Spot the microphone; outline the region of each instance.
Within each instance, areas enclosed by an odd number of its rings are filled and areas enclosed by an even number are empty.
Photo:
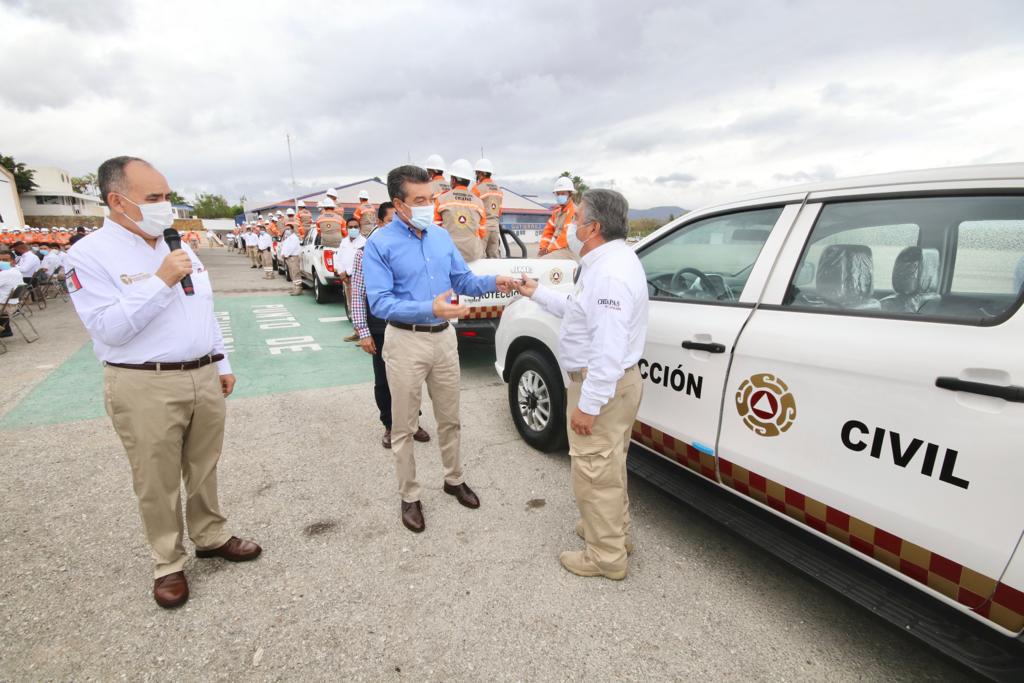
[[[164,230],[163,236],[166,243],[171,251],[181,249],[181,238],[179,233],[172,226]],[[190,275],[187,275],[179,281],[186,296],[190,296],[194,295],[194,287]]]

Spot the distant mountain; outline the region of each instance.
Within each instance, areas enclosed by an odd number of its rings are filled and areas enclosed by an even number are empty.
[[[670,216],[677,218],[688,211],[684,208],[676,206],[660,206],[647,209],[629,209],[629,219],[648,218],[652,218],[662,220],[668,220]]]

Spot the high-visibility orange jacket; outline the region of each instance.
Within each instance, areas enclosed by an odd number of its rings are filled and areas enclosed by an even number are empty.
[[[436,175],[431,179],[432,187],[432,198],[436,201],[438,197],[452,189],[450,184],[446,181],[442,175]]]
[[[280,237],[281,232],[276,221],[270,221],[268,224],[268,232],[274,237]]]
[[[467,186],[460,185],[439,196],[435,202],[434,220],[448,231],[453,241],[467,263],[482,258],[484,251],[484,240],[486,236],[486,211],[480,199],[470,192]]]
[[[347,238],[348,234],[344,218],[332,210],[328,209],[321,213],[316,222],[316,227],[322,237],[328,236],[334,234],[339,236],[339,238]]]
[[[576,208],[574,201],[570,198],[565,205],[554,207],[542,234],[539,247],[541,251],[554,251],[560,249],[567,248],[567,226],[574,221]]]
[[[353,212],[353,218],[359,222],[360,232],[363,236],[368,236],[376,226],[376,208],[368,202],[361,202]]]
[[[477,183],[472,189],[472,193],[480,199],[484,205],[486,213],[486,224],[488,229],[492,231],[497,230],[500,224],[500,217],[502,213],[503,195],[503,191],[491,178],[487,178],[482,181]]]
[[[296,217],[304,228],[308,228],[312,223],[312,214],[305,208],[301,208],[296,212]]]

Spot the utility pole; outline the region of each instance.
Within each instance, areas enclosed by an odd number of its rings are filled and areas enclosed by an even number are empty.
[[[291,175],[293,194],[293,199],[294,209],[298,212],[298,202],[292,154],[290,143],[290,134],[286,132],[286,141],[288,149],[289,163]]]

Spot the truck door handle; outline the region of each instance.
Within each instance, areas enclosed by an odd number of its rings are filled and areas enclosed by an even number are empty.
[[[706,351],[710,353],[725,353],[726,348],[723,344],[711,342],[682,341],[682,348],[690,350],[699,350]]]
[[[1024,387],[1012,385],[1004,386],[992,384],[962,380],[954,377],[938,377],[935,382],[936,387],[952,391],[970,393],[999,398],[1011,402],[1024,403]]]

